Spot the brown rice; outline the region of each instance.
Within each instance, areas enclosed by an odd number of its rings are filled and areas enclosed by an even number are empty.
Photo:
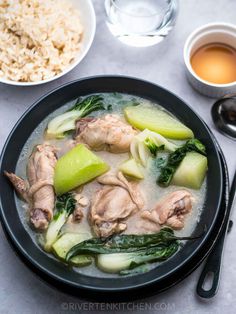
[[[0,0],[0,76],[10,80],[22,82],[31,82],[45,80],[53,77],[67,68],[75,58],[81,47],[81,42],[83,31],[78,10],[71,4],[69,0]]]

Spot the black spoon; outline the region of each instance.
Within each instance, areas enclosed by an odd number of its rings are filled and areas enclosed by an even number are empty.
[[[216,295],[219,286],[219,282],[221,266],[221,262],[224,245],[225,237],[227,233],[231,230],[233,223],[229,218],[230,213],[233,206],[236,193],[236,172],[235,172],[229,195],[227,210],[227,214],[228,216],[222,229],[221,234],[217,242],[208,257],[205,264],[200,276],[197,286],[197,293],[200,297],[209,299]],[[214,103],[211,111],[213,120],[220,132],[233,139],[236,139],[236,94],[231,94],[225,96]],[[205,280],[206,281],[209,275],[212,279],[210,289],[204,289]]]
[[[211,112],[213,120],[215,124],[219,131],[223,133],[225,135],[233,139],[236,139],[236,94],[228,94],[216,101],[213,106]]]

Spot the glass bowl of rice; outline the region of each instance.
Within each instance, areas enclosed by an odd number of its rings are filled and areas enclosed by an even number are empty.
[[[93,41],[96,27],[96,19],[93,6],[91,0],[0,0],[0,82],[13,85],[28,86],[37,85],[52,81],[64,75],[70,71],[81,62],[87,53]]]

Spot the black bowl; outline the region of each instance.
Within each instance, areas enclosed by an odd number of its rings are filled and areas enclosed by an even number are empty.
[[[127,77],[113,76],[103,76],[78,80],[65,85],[47,94],[30,107],[17,123],[8,138],[2,152],[0,165],[1,173],[0,178],[1,218],[2,224],[8,238],[16,250],[28,265],[43,278],[70,293],[100,300],[108,299],[128,299],[142,297],[148,293],[156,293],[170,286],[175,282],[182,278],[199,263],[201,252],[206,252],[206,248],[215,236],[220,226],[219,215],[224,216],[220,211],[220,207],[222,196],[223,182],[221,162],[217,148],[211,134],[199,116],[179,98],[165,89],[148,82]],[[207,231],[202,237],[194,241],[188,241],[184,248],[170,259],[148,273],[131,277],[109,278],[96,278],[79,274],[68,268],[62,263],[47,256],[33,241],[23,226],[17,211],[12,187],[3,175],[3,170],[14,171],[21,151],[29,136],[41,121],[50,113],[67,102],[79,96],[100,92],[120,92],[140,96],[158,103],[176,116],[194,131],[195,136],[206,145],[209,165],[207,180],[207,194],[202,215],[193,235],[199,235],[205,226]]]

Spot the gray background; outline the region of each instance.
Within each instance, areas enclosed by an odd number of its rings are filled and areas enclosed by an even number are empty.
[[[221,21],[234,23],[236,19],[236,0],[180,0],[180,13],[178,17],[177,24],[172,33],[159,45],[145,49],[131,48],[122,44],[110,34],[104,22],[105,18],[103,6],[103,0],[94,0],[97,18],[97,30],[95,39],[91,49],[86,57],[79,66],[66,76],[54,82],[37,87],[25,88],[0,85],[0,150],[7,136],[17,120],[28,107],[37,99],[46,92],[66,82],[79,78],[97,74],[124,74],[149,80],[169,89],[181,97],[196,111],[200,114],[214,132],[224,151],[227,159],[231,178],[236,167],[235,152],[235,143],[219,134],[215,129],[210,118],[210,109],[214,100],[200,95],[191,88],[186,80],[184,73],[183,54],[183,45],[189,33],[197,27],[207,22]],[[104,304],[100,306],[83,303],[78,299],[70,297],[53,289],[42,282],[21,263],[9,246],[0,226],[0,313],[69,313],[68,308],[75,309],[80,313],[87,312],[89,307],[95,312],[105,311],[106,307]],[[161,295],[143,300],[134,304],[122,305],[113,309],[124,313],[130,311],[148,313],[158,312],[163,313],[213,313],[217,314],[223,312],[228,314],[236,312],[236,306],[234,302],[236,298],[236,247],[235,242],[236,226],[228,236],[225,250],[220,288],[217,297],[208,302],[202,302],[195,296],[195,289],[200,270],[197,270],[180,284]]]

